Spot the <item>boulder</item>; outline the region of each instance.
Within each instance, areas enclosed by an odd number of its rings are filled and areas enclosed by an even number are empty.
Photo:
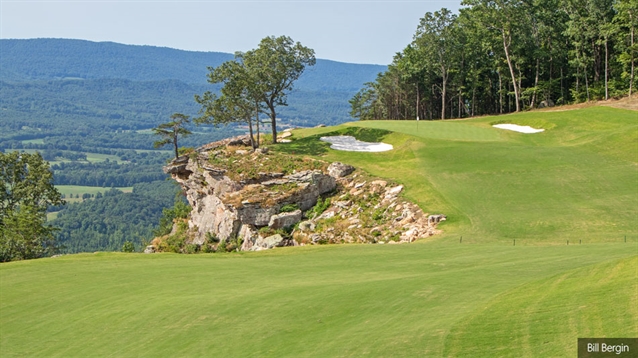
[[[403,187],[403,185],[398,185],[398,186],[388,189],[385,194],[385,198],[395,197],[402,191]]]
[[[298,226],[300,230],[305,231],[314,231],[316,227],[315,223],[309,220],[301,222],[300,222],[299,226]]]
[[[155,246],[151,245],[149,245],[145,248],[144,252],[145,254],[149,254],[157,252],[156,251],[156,250]]]
[[[250,251],[257,251],[265,249],[271,249],[275,247],[281,246],[284,239],[280,234],[276,234],[265,238],[260,237],[255,240],[254,244],[250,249]]]
[[[352,166],[338,162],[334,162],[328,167],[328,171],[329,175],[335,178],[340,178],[348,175],[352,173],[353,172],[355,168]]]
[[[292,212],[283,213],[276,215],[271,216],[268,225],[271,229],[282,229],[287,227],[291,227],[300,221],[302,216],[302,211],[298,209]]]

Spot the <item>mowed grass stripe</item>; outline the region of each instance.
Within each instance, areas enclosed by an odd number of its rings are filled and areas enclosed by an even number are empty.
[[[279,249],[271,252],[230,255],[150,255],[107,253],[72,255],[56,258],[4,264],[0,265],[0,356],[7,356],[266,356],[441,356],[445,339],[454,326],[499,296],[524,284],[576,268],[632,255],[629,244],[600,244],[553,247],[514,247],[499,245],[462,245],[439,242],[404,245],[348,245]]]
[[[463,357],[560,357],[577,356],[577,338],[592,337],[638,337],[638,255],[633,257],[609,261],[573,270],[530,283],[499,296],[453,328],[445,344],[444,356]]]

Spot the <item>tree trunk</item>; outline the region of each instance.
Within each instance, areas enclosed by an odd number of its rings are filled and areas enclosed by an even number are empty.
[[[173,139],[175,140],[173,142],[174,146],[174,150],[175,158],[177,159],[179,157],[178,148],[178,142],[177,137],[176,135]]]
[[[533,95],[531,100],[530,107],[530,108],[534,109],[537,93],[537,89],[539,78],[539,60],[537,57],[536,62],[536,67],[535,80],[534,87],[535,87]],[[550,68],[550,84],[551,82],[551,66]]]
[[[588,83],[588,79],[586,67],[584,67],[585,87],[586,86],[587,101],[589,102],[590,100],[589,90]]]
[[[250,117],[249,118],[248,116],[247,121],[249,127],[249,131],[251,146],[253,149],[253,151],[257,148],[255,144],[253,133],[252,121]]]
[[[444,120],[445,118],[445,111],[446,89],[447,75],[444,66],[441,66],[442,80],[442,100],[441,119]]]
[[[274,106],[269,103],[268,106],[270,110],[270,114],[272,130],[272,143],[275,144],[277,143],[277,138],[276,119],[276,114]]]
[[[607,72],[609,72],[608,70],[607,59],[609,56],[609,52],[607,44],[610,41],[607,41],[607,37],[605,35],[605,101],[609,99],[609,89],[607,85]]]
[[[255,107],[256,122],[257,138],[257,147],[261,146],[260,145],[260,126],[259,109],[259,105],[258,101],[254,101],[256,102]]]
[[[416,120],[417,120],[421,119],[419,118],[420,100],[420,95],[418,82],[417,81],[416,88],[417,92],[416,105]]]
[[[475,115],[475,95],[476,89],[474,85],[472,92],[472,102],[471,113],[471,117],[474,117]]]
[[[505,30],[501,29],[502,33],[504,49],[508,65],[512,79],[512,82],[515,95],[516,107],[516,112],[520,112],[519,95],[519,90],[517,87],[516,78],[513,67],[511,59],[509,53],[509,46],[507,37],[509,37],[509,42],[511,42],[511,35],[506,35]]]
[[[502,114],[503,112],[503,105],[502,86],[502,77],[500,73],[501,72],[497,70],[498,77],[499,81],[499,92],[498,90],[499,96],[499,113]]]
[[[462,114],[461,109],[462,111],[462,90],[463,89],[459,88],[459,92],[458,107],[458,118],[461,118]]]

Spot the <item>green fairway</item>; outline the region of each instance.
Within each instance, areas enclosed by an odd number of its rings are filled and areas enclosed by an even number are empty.
[[[528,284],[499,296],[455,326],[446,340],[445,356],[487,357],[500,356],[518,356],[567,357],[576,355],[573,337],[636,337],[638,333],[638,255],[625,259],[609,261],[572,270]]]
[[[364,169],[372,174],[393,179],[406,185],[405,195],[416,202],[427,212],[448,214],[448,220],[443,226],[446,234],[474,242],[516,240],[520,244],[564,244],[568,242],[600,242],[638,239],[638,117],[636,112],[603,107],[561,112],[536,112],[460,121],[420,121],[418,131],[416,121],[370,121],[350,123],[343,127],[300,130],[294,132],[299,141],[278,147],[284,151],[309,154],[329,160],[343,161]],[[382,140],[395,146],[394,150],[381,153],[358,153],[329,150],[327,144],[317,141],[320,135],[339,134],[348,131],[359,134],[369,141]],[[547,128],[543,133],[525,134],[493,128],[491,124],[497,121]],[[386,133],[377,129],[397,132]]]
[[[636,254],[637,244],[599,244],[553,247],[515,247],[499,245],[469,245],[430,242],[407,245],[349,245],[278,249],[263,253],[188,255],[162,254],[153,255],[106,253],[73,255],[57,258],[0,264],[0,356],[220,356],[325,357],[348,356],[439,356],[460,351],[449,346],[458,340],[458,347],[482,340],[482,335],[467,343],[459,338],[481,332],[487,325],[481,313],[520,331],[547,307],[553,308],[552,297],[563,307],[546,332],[557,332],[552,346],[560,352],[575,352],[576,338],[586,334],[636,336],[635,317],[604,314],[605,324],[595,325],[595,314],[608,312],[610,301],[619,312],[627,307],[626,295],[636,295],[636,260],[616,261]],[[578,292],[574,277],[590,275],[596,280],[620,263],[626,266],[617,274],[626,279],[616,285],[598,287],[619,290],[609,300],[597,300],[600,290],[583,297],[583,303],[558,287],[536,302],[533,288],[555,287],[556,275],[563,272],[572,281],[561,284]],[[508,354],[514,357],[538,357],[544,346],[535,343],[539,338],[533,335],[531,344],[514,341]],[[521,309],[527,321],[519,322],[510,315],[513,309]],[[582,317],[582,304],[587,305],[588,316]],[[619,286],[628,279],[631,288]],[[539,306],[526,307],[526,300]]]
[[[419,121],[388,121],[355,122],[336,127],[294,130],[293,142],[270,147],[274,150],[348,163],[377,176],[391,179],[406,186],[402,194],[420,205],[425,212],[446,214],[449,219],[438,226],[444,233],[407,245],[336,245],[278,248],[271,251],[200,255],[96,253],[0,264],[0,356],[73,357],[100,356],[333,357],[575,357],[578,337],[637,337],[638,331],[638,117],[635,112],[597,106],[573,111],[529,113],[455,121]],[[393,144],[394,150],[380,153],[334,152],[319,136],[354,135],[360,140]],[[547,129],[542,133],[524,134],[493,128],[495,122],[525,125]],[[109,188],[59,187],[62,193],[104,191]]]

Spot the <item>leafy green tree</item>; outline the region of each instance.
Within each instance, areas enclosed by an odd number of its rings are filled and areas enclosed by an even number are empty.
[[[31,154],[14,152],[6,154],[0,152],[0,262],[37,258],[54,253],[57,249],[53,233],[56,229],[46,225],[46,210],[49,205],[56,206],[66,204],[59,192],[53,185],[53,174],[50,170],[48,162],[44,161],[39,153]]]
[[[448,81],[450,72],[457,61],[457,55],[459,51],[459,46],[453,26],[456,19],[456,15],[452,14],[448,9],[444,8],[433,13],[428,12],[420,21],[416,36],[415,43],[421,50],[422,55],[430,57],[428,61],[437,65],[431,66],[436,69],[436,73],[441,79],[440,90],[441,88],[441,119],[445,119],[446,110],[446,97]]]
[[[157,127],[152,129],[155,134],[164,138],[158,141],[154,142],[154,147],[158,148],[168,144],[173,144],[174,150],[175,158],[179,158],[178,141],[178,137],[185,137],[193,133],[185,128],[184,125],[190,122],[190,117],[180,113],[176,113],[171,116],[172,121],[170,122],[161,124]]]
[[[214,84],[223,83],[220,97],[208,91],[201,96],[195,95],[195,101],[202,106],[200,110],[201,116],[195,119],[196,124],[226,124],[234,122],[245,122],[248,126],[253,149],[259,147],[259,115],[261,111],[260,100],[262,93],[259,88],[259,84],[252,74],[241,61],[234,60],[226,62],[215,68],[209,67],[208,82]],[[253,131],[253,114],[257,127],[257,139],[255,142]]]
[[[265,105],[269,112],[272,131],[273,143],[277,141],[276,116],[276,106],[287,106],[287,96],[293,88],[294,83],[302,74],[307,66],[313,66],[316,62],[314,50],[303,46],[298,42],[294,42],[290,37],[284,36],[276,37],[272,36],[262,39],[257,49],[251,50],[245,53],[239,53],[237,56],[249,74],[250,81],[259,95],[259,101]]]

